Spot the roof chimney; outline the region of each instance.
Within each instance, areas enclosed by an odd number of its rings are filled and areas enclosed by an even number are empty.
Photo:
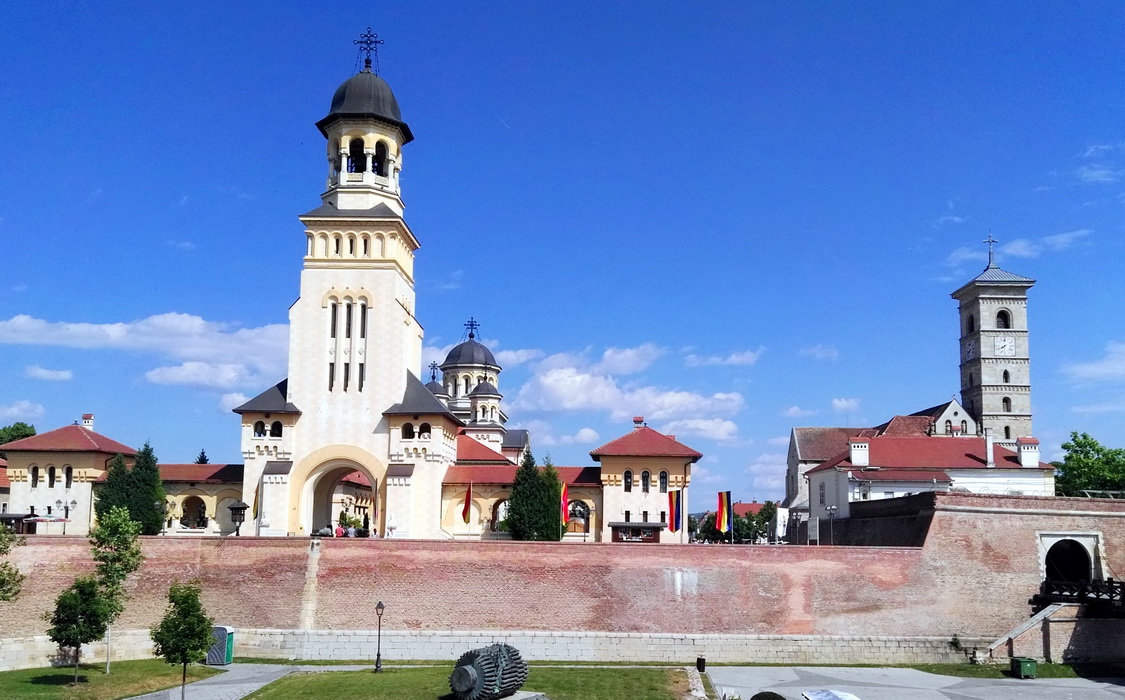
[[[986,468],[995,468],[995,446],[991,427],[986,427],[984,430],[985,442],[985,448]]]
[[[633,419],[634,425],[634,429],[638,429],[644,426],[644,416],[635,416]]]
[[[1026,468],[1034,468],[1039,466],[1039,440],[1032,437],[1021,437],[1017,439],[1017,449],[1021,467]]]
[[[856,437],[850,439],[850,451],[849,460],[853,466],[862,467],[866,467],[870,465],[869,448],[869,438],[864,438]]]
[[[93,432],[94,422],[94,414],[89,413],[82,415],[82,427],[92,432]]]

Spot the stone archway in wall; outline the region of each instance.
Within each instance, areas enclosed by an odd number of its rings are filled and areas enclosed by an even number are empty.
[[[289,531],[306,537],[325,527],[335,528],[339,517],[339,512],[346,504],[350,515],[362,517],[363,511],[359,506],[366,509],[371,528],[382,534],[386,510],[385,476],[387,467],[372,455],[355,446],[335,446],[320,449],[307,456],[294,470],[290,478],[290,500]],[[357,498],[365,486],[369,489],[369,499]],[[341,496],[346,492],[351,494],[350,500]]]
[[[1092,561],[1085,547],[1077,541],[1070,539],[1063,539],[1053,544],[1048,551],[1045,560],[1046,578],[1051,581],[1073,583],[1083,583],[1091,581]]]

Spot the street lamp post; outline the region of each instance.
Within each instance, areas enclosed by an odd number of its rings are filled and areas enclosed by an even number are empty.
[[[61,499],[56,501],[57,508],[64,511],[63,531],[62,535],[66,535],[66,527],[69,520],[69,516],[71,509],[77,507],[77,501],[73,499],[69,502],[65,502]]]
[[[240,536],[240,529],[241,525],[245,520],[245,515],[246,511],[250,506],[240,500],[229,506],[228,507],[231,513],[231,520],[236,526],[236,536]]]
[[[378,623],[377,634],[377,650],[376,663],[374,671],[377,673],[382,671],[381,656],[381,620],[385,610],[385,607],[382,601],[379,601],[376,606],[376,611]]]
[[[829,516],[830,524],[830,545],[834,545],[834,520],[838,507],[835,505],[828,505],[825,509]]]

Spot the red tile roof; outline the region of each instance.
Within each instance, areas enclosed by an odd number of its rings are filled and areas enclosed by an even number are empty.
[[[879,437],[869,441],[869,462],[872,467],[892,469],[924,469],[935,470],[958,469],[982,469],[986,467],[985,450],[985,439],[976,437]],[[1021,469],[1019,458],[1015,452],[996,445],[994,455],[996,468]],[[849,461],[850,451],[845,449],[834,457],[811,469],[809,473],[824,471],[835,468],[851,469],[856,467]],[[1051,465],[1040,462],[1037,469],[1054,469]]]
[[[867,429],[857,428],[819,427],[802,427],[794,429],[794,439],[796,443],[798,459],[805,461],[824,461],[839,453],[842,449],[846,449],[849,439],[864,433]]]
[[[923,437],[928,436],[933,420],[930,416],[894,416],[890,421],[879,428],[879,435],[889,437]]]
[[[734,514],[739,517],[745,517],[750,514],[757,515],[765,504],[757,502],[747,503],[737,502],[732,505],[732,507]]]
[[[456,463],[499,463],[505,465],[512,465],[511,460],[467,435],[459,434],[456,439],[457,454]]]
[[[662,434],[646,426],[642,426],[590,452],[591,456],[598,461],[605,456],[676,457],[688,457],[694,462],[701,458],[702,454],[676,440],[671,436]]]
[[[243,480],[244,464],[158,464],[162,481],[175,482],[206,483],[216,484],[221,483],[236,483],[241,484]],[[105,473],[97,479],[100,482],[105,480]]]
[[[369,488],[371,485],[370,481],[364,472],[359,471],[354,471],[341,478],[341,483],[347,483]]]
[[[464,465],[455,465],[448,469],[443,480],[443,484],[457,485],[473,483],[482,484],[510,485],[514,483],[517,465],[512,464],[505,466],[497,465],[493,466],[487,465],[474,466]],[[600,486],[600,467],[555,467],[562,482],[572,486]]]
[[[77,425],[71,425],[4,444],[2,448],[3,452],[24,451],[49,452],[97,452],[111,454],[121,453],[126,456],[132,456],[137,453],[133,448]]]

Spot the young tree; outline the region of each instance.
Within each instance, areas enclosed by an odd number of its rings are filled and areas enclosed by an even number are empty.
[[[561,499],[562,487],[559,475],[553,464],[549,454],[545,458],[544,464],[539,476],[542,482],[539,509],[541,525],[540,530],[543,540],[558,541],[562,536]]]
[[[212,620],[207,616],[200,600],[201,589],[197,580],[185,584],[173,583],[168,594],[169,605],[159,625],[150,632],[156,654],[163,657],[168,663],[182,663],[181,700],[185,696],[187,664],[205,659],[207,651],[214,642],[212,635]]]
[[[129,504],[130,517],[141,524],[141,535],[156,535],[160,533],[164,523],[163,505],[166,501],[166,493],[163,487],[156,456],[150,444],[147,441],[138,453],[131,473],[133,484],[133,489]]]
[[[516,472],[511,494],[507,520],[508,530],[514,540],[534,540],[536,530],[535,505],[541,482],[533,455],[528,450]]]
[[[96,577],[86,576],[78,579],[57,597],[54,611],[45,615],[45,619],[52,624],[47,631],[49,638],[61,647],[73,649],[74,659],[74,683],[78,684],[78,666],[80,658],[81,645],[92,642],[104,636],[112,611],[112,606],[103,594]]]
[[[139,568],[144,558],[137,540],[141,526],[131,519],[127,509],[116,505],[99,519],[97,525],[90,533],[90,541],[96,566],[96,575],[111,612],[107,625],[106,641],[107,645],[106,674],[110,673],[111,649],[111,624],[123,613],[126,596],[124,583],[128,576]]]
[[[5,561],[0,561],[0,601],[11,601],[20,593],[25,576],[12,563]],[[13,547],[25,544],[25,539],[3,524],[0,524],[0,559],[6,557]]]
[[[1062,445],[1066,453],[1062,462],[1053,464],[1057,468],[1056,481],[1056,489],[1061,495],[1080,496],[1083,490],[1125,490],[1125,449],[1105,447],[1087,433],[1072,432],[1070,440]]]
[[[36,435],[36,430],[33,425],[22,422],[17,422],[8,426],[0,427],[0,446],[6,443]],[[0,458],[6,459],[6,455],[0,448]]]
[[[765,535],[772,540],[774,532],[771,528],[771,524],[777,513],[777,503],[772,501],[767,501],[763,506],[757,517],[760,531]]]
[[[97,492],[97,499],[94,505],[95,512],[99,519],[103,517],[114,507],[121,507],[129,510],[133,485],[133,477],[121,454],[117,454],[111,461],[104,482]]]
[[[209,464],[209,459],[206,454],[205,449],[201,449],[201,450],[194,463],[203,465],[204,464]]]

